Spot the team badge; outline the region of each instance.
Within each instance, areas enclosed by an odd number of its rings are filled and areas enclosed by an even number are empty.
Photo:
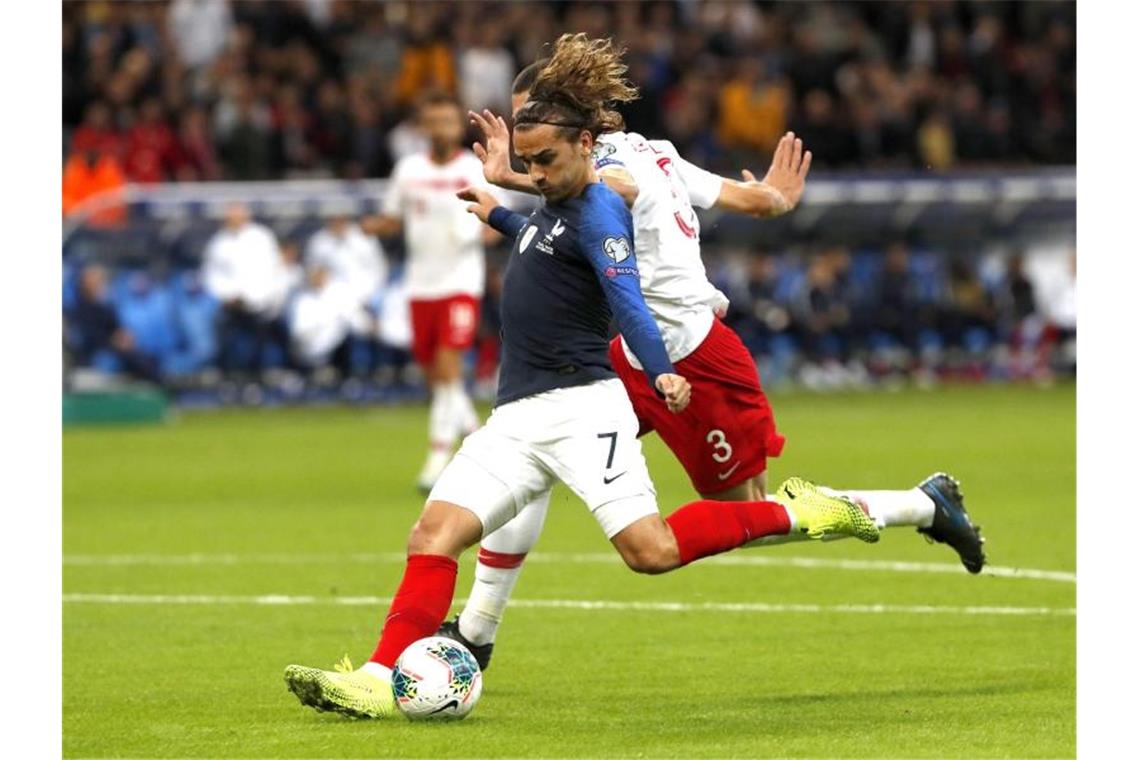
[[[620,263],[629,257],[631,252],[629,242],[625,237],[607,237],[603,244],[603,248],[608,257],[616,263]]]

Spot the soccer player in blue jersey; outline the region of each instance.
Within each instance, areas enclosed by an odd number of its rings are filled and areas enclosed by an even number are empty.
[[[511,519],[526,505],[548,500],[555,482],[562,481],[585,503],[626,564],[635,571],[657,575],[763,537],[798,532],[813,538],[848,534],[873,543],[880,535],[874,522],[852,500],[809,487],[789,507],[773,501],[693,501],[662,519],[638,438],[638,419],[609,359],[608,328],[612,318],[644,369],[646,381],[671,412],[679,413],[689,404],[690,384],[674,371],[660,333],[643,300],[634,248],[632,217],[621,197],[599,181],[590,156],[597,135],[612,128],[607,110],[582,104],[607,100],[599,90],[608,83],[572,66],[544,72],[544,83],[515,117],[514,146],[545,202],[528,218],[501,207],[489,193],[473,188],[463,191],[470,212],[515,241],[504,279],[501,308],[503,354],[496,406],[486,425],[468,437],[434,486],[408,541],[406,569],[371,660],[358,670],[327,671],[295,665],[286,668],[286,683],[304,705],[358,717],[381,717],[394,712],[390,670],[406,646],[437,631],[452,603],[460,554]]]

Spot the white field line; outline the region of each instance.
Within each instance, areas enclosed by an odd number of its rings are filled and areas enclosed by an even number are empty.
[[[404,553],[321,554],[192,554],[172,555],[150,554],[90,555],[67,555],[63,564],[72,566],[195,565],[239,565],[244,564],[291,565],[361,563],[365,564],[402,563],[405,559]],[[700,560],[700,565],[787,567],[806,569],[828,569],[909,573],[936,573],[966,575],[966,571],[960,564],[893,561],[760,556],[750,551],[721,555]],[[1072,572],[1011,567],[987,566],[982,574],[994,577],[1076,583],[1076,574]],[[621,562],[616,553],[540,553],[528,555],[527,562],[554,563],[616,564]]]
[[[827,605],[805,604],[649,602],[635,601],[545,599],[512,599],[509,604],[512,608],[669,612],[698,612],[844,614],[916,614],[1027,616],[1076,616],[1075,608],[989,606],[873,605]],[[278,595],[243,596],[221,595],[143,595],[121,594],[64,594],[63,602],[75,604],[235,605],[284,606],[340,605],[345,606],[381,606],[391,603],[391,598],[370,596],[332,597]]]

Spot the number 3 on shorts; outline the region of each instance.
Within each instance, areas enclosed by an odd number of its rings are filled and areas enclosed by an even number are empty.
[[[723,463],[731,459],[733,452],[732,446],[727,442],[725,434],[721,429],[712,429],[706,437],[706,442],[713,444],[713,448],[712,459],[718,463]]]

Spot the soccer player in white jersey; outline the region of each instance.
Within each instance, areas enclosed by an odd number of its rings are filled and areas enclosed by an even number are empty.
[[[693,207],[716,208],[766,218],[793,210],[802,194],[812,155],[791,132],[781,139],[763,182],[744,170],[744,182],[723,178],[686,162],[671,143],[621,131],[600,134],[593,155],[595,170],[630,206],[635,228],[635,244],[643,294],[677,369],[693,384],[693,401],[684,415],[664,415],[646,385],[640,365],[620,335],[611,342],[610,359],[631,398],[643,434],[655,429],[684,467],[702,498],[738,502],[765,498],[767,457],[779,456],[785,439],[778,433],[752,357],[737,335],[720,321],[728,301],[708,280],[700,257],[699,222]],[[520,511],[520,516],[481,541],[474,585],[463,613],[440,630],[466,644],[485,668],[503,612],[526,556],[542,531],[547,505],[539,503]],[[934,539],[952,545],[970,572],[979,572],[985,560],[978,532],[968,519],[956,481],[941,473],[908,490],[846,491],[881,527],[912,526]],[[527,175],[509,169],[509,132],[502,118],[486,112],[469,116],[483,132],[488,144],[474,146],[490,182],[511,189],[535,193]],[[554,48],[553,57],[581,54],[609,65],[607,75],[623,81],[625,67],[610,40],[592,40],[582,34],[561,36]],[[511,104],[516,111],[526,102],[537,75],[551,59],[542,59],[523,70],[515,80]],[[799,481],[794,478],[777,489],[776,499],[786,498]],[[772,543],[798,539],[790,534],[764,540]]]
[[[462,145],[465,127],[459,101],[443,93],[428,93],[419,104],[419,125],[430,141],[429,152],[404,157],[395,165],[381,215],[368,220],[367,229],[385,238],[403,229],[408,256],[406,282],[409,296],[415,360],[423,367],[431,390],[429,421],[429,450],[416,485],[428,492],[450,459],[456,443],[480,424],[462,377],[463,353],[473,345],[479,321],[479,307],[484,288],[486,228],[467,212],[455,193],[468,186],[487,187],[480,161]]]

